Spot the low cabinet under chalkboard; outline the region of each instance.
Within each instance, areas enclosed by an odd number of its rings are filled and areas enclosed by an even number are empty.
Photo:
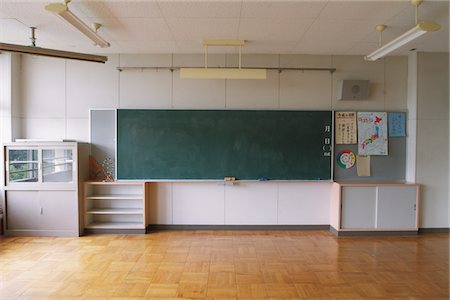
[[[330,217],[331,228],[339,235],[352,232],[383,232],[418,232],[419,185],[415,184],[405,184],[401,183],[397,184],[355,183],[334,183],[333,186]]]
[[[279,180],[331,180],[332,136],[332,111],[249,111],[241,110],[136,110],[118,109],[117,114],[117,179],[132,180],[185,179],[214,179],[222,180],[226,177],[234,177],[241,180],[256,180],[260,179]]]

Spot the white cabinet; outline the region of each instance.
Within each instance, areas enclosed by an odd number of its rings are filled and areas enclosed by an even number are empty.
[[[342,221],[341,228],[375,228],[376,204],[376,187],[342,187]]]
[[[84,228],[93,231],[100,231],[104,230],[121,232],[119,231],[123,230],[139,233],[145,233],[148,223],[148,213],[147,196],[149,183],[139,182],[84,182]]]
[[[419,186],[416,184],[405,184],[401,183],[397,184],[351,183],[334,183],[331,202],[330,219],[331,227],[339,234],[352,231],[356,232],[373,231],[402,231],[409,232],[418,230],[418,204]]]
[[[81,232],[79,208],[81,203],[79,183],[88,178],[88,165],[89,145],[72,142],[22,142],[5,144],[5,192],[4,203],[5,213],[4,224],[7,235],[59,236],[79,236]]]
[[[416,186],[381,186],[377,188],[378,192],[377,212],[377,228],[417,228],[418,226],[416,221],[417,209],[417,190]]]
[[[39,234],[46,231],[46,235],[65,236],[74,236],[78,235],[78,211],[76,195],[71,191],[23,191],[9,190],[6,195],[6,201],[7,213],[6,220],[8,230],[18,233],[28,234],[31,232]]]

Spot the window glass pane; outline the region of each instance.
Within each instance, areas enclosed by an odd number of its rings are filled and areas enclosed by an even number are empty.
[[[43,182],[72,182],[73,178],[73,171],[72,173],[73,165],[73,157],[72,150],[66,149],[42,149],[43,165]]]
[[[38,182],[38,151],[35,149],[9,149],[8,153],[9,159],[9,182]]]

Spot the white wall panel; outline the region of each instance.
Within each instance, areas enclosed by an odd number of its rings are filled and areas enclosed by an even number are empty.
[[[203,224],[214,225],[224,224],[224,186],[217,185],[216,183],[173,183],[172,191],[173,203],[173,224],[188,224],[199,225]]]
[[[135,70],[134,70],[120,72],[120,108],[170,108],[172,104],[172,72],[169,70],[161,70],[157,71],[153,70],[145,70],[143,71]]]
[[[226,109],[279,109],[279,71],[267,70],[267,80],[227,80],[226,87]]]
[[[291,55],[280,55],[280,67],[297,68],[332,68],[332,56],[328,55],[302,55],[295,54]]]
[[[66,138],[66,120],[63,118],[27,118],[23,119],[22,128],[22,138],[32,139],[36,139],[53,140],[62,139]]]
[[[418,53],[418,119],[449,119],[449,92],[448,88],[449,84],[449,53],[432,53]]]
[[[67,130],[66,139],[71,139],[75,140],[79,142],[84,142],[88,143],[89,141],[89,122],[88,118],[69,118],[71,119],[67,119]]]
[[[96,64],[89,62],[71,61],[67,60],[67,73],[66,77],[67,83],[67,117],[72,118],[89,118],[89,108],[104,108],[117,107],[119,103],[118,84],[119,72],[116,68],[118,65],[118,55],[109,55],[107,64]]]
[[[203,54],[173,54],[173,66],[180,67],[205,67],[205,58]],[[208,54],[208,67],[224,67],[226,60],[224,54]],[[202,46],[199,42],[199,51],[202,51]]]
[[[279,67],[279,63],[280,57],[279,55],[269,54],[247,54],[243,53],[241,56],[241,62],[242,68],[249,67]],[[239,54],[228,54],[226,57],[226,67],[239,67]]]
[[[287,225],[291,224],[314,225],[324,225],[329,224],[329,213],[330,203],[331,183],[300,183],[280,183],[279,186],[278,213],[278,224],[283,224]]]
[[[168,67],[172,66],[172,54],[121,54],[119,57],[120,62],[119,63],[121,67]]]
[[[407,109],[408,69],[408,57],[392,56],[394,57],[386,57],[385,60],[385,109],[388,111],[403,111]]]
[[[20,99],[17,106],[17,116],[29,118],[65,118],[66,102],[66,60],[61,59],[41,57],[37,56],[23,55],[22,59],[21,80]]]
[[[151,196],[149,206],[150,204],[150,224],[173,224],[173,217],[172,194],[172,183],[151,183],[150,186],[150,192]]]
[[[448,140],[449,134],[449,124],[448,120],[418,120],[418,126],[417,149],[417,182],[423,185],[421,211],[421,227],[447,227],[449,218],[448,211],[449,202],[448,193],[448,178],[449,144]]]
[[[277,224],[277,198],[278,188],[277,183],[263,182],[257,182],[253,183],[239,183],[233,186],[225,186],[225,223],[228,225],[244,224],[249,225],[270,225]]]
[[[173,108],[198,109],[218,109],[225,108],[225,80],[219,80],[187,79],[180,79],[179,75],[179,71],[174,71],[173,76]]]
[[[332,76],[331,73],[324,71],[308,71],[304,72],[296,71],[283,71],[280,75],[280,108],[283,109],[308,110],[330,110],[332,105],[331,94],[332,90],[331,80]]]

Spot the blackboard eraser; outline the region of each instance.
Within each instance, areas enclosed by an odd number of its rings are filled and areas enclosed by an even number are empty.
[[[269,181],[270,179],[266,177],[262,177],[257,180],[259,181]]]
[[[226,177],[225,176],[224,181],[234,181],[237,179],[234,177]]]

